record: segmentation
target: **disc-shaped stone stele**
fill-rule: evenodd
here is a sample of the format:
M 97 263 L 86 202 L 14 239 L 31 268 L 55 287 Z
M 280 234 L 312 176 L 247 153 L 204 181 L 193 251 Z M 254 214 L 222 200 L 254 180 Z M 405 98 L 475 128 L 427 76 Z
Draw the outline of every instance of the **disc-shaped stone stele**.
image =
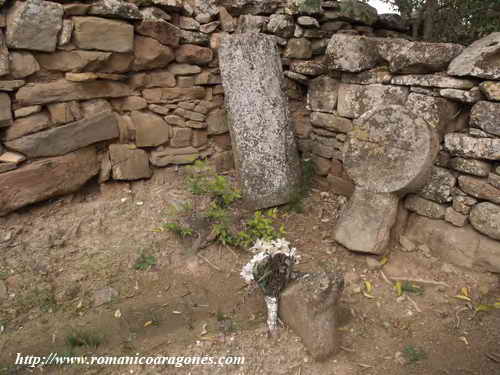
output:
M 396 105 L 379 107 L 365 113 L 355 121 L 353 129 L 348 135 L 344 150 L 344 166 L 348 174 L 359 188 L 376 193 L 404 193 L 417 190 L 425 183 L 439 148 L 438 135 L 427 122 L 405 107 Z

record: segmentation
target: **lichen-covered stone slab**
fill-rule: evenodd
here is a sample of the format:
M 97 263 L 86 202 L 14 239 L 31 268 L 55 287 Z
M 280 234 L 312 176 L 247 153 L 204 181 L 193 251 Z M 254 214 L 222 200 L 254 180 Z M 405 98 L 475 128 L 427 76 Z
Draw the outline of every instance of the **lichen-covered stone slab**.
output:
M 499 56 L 500 52 L 500 32 L 495 32 L 473 43 L 468 47 L 450 63 L 448 70 L 448 75 L 461 76 L 470 76 L 489 79 L 500 79 L 500 60 Z
M 378 84 L 370 85 L 362 85 L 340 84 L 339 89 L 337 109 L 340 116 L 351 118 L 356 118 L 360 116 L 364 113 L 379 106 L 399 105 L 403 105 L 408 97 L 409 92 L 409 88 L 405 87 L 385 85 Z
M 312 111 L 317 111 L 321 112 L 334 113 L 337 106 L 337 104 L 339 81 L 324 75 L 311 80 L 309 84 L 307 100 L 309 106 Z
M 29 0 L 25 2 L 16 1 L 7 14 L 7 22 L 8 26 L 6 35 L 8 48 L 25 49 L 39 51 L 51 52 L 55 51 L 57 44 L 59 32 L 62 28 L 63 7 L 59 4 L 52 2 L 40 0 Z
M 446 206 L 426 199 L 412 194 L 407 196 L 405 200 L 405 208 L 422 216 L 423 216 L 435 219 L 444 219 L 446 212 Z
M 470 220 L 475 229 L 484 234 L 496 240 L 500 240 L 500 206 L 492 203 L 485 202 L 475 205 L 470 214 Z M 498 251 L 500 257 L 500 242 Z
M 373 7 L 363 2 L 355 0 L 343 0 L 337 3 L 337 7 L 333 10 L 326 11 L 324 14 L 324 17 L 330 20 L 337 20 L 346 21 L 352 23 L 361 23 L 370 26 L 377 22 L 378 18 L 377 10 Z
M 347 206 L 337 224 L 334 233 L 334 237 L 336 241 L 352 251 L 362 252 L 376 254 L 382 254 L 387 250 L 387 246 L 389 242 L 391 229 L 396 221 L 399 201 L 399 197 L 395 194 L 391 193 L 373 193 L 356 188 Z
M 377 50 L 376 39 L 344 34 L 334 34 L 328 44 L 326 51 L 326 60 L 328 68 L 332 70 L 338 70 L 346 72 L 361 72 L 375 67 L 381 60 Z
M 115 18 L 129 20 L 141 20 L 143 17 L 137 5 L 121 0 L 100 0 L 100 1 L 92 5 L 89 10 L 88 14 L 97 16 Z
M 488 133 L 498 136 L 500 136 L 500 103 L 496 103 L 485 101 L 479 101 L 472 108 L 470 121 L 471 125 L 479 128 L 483 130 Z
M 430 179 L 418 194 L 422 197 L 436 202 L 441 203 L 451 202 L 453 197 L 452 198 L 453 189 L 455 186 L 457 180 L 453 173 L 446 169 L 441 167 L 433 166 L 431 173 Z
M 0 189 L 2 193 L 0 196 L 0 217 L 24 206 L 51 198 L 74 192 L 81 188 L 86 182 L 98 173 L 100 165 L 95 148 L 89 147 L 63 156 L 36 161 L 18 169 L 8 172 L 0 174 Z
M 219 53 L 219 59 L 222 76 L 234 155 L 241 182 L 242 191 L 247 204 L 256 209 L 286 204 L 300 190 L 301 180 L 300 163 L 288 110 L 288 102 L 284 92 L 282 67 L 278 49 L 273 38 L 262 34 L 249 33 L 225 37 L 222 41 Z
M 494 203 L 500 204 L 500 190 L 494 186 L 488 183 L 488 179 L 483 179 L 470 176 L 460 176 L 458 179 L 460 188 L 466 193 L 472 196 L 481 200 L 486 200 L 490 201 Z
M 486 97 L 486 99 L 493 101 L 500 101 L 500 82 L 486 81 L 488 82 L 482 82 L 479 86 L 479 87 L 481 91 Z
M 456 121 L 456 117 L 459 112 L 460 107 L 456 102 L 443 98 L 415 93 L 411 93 L 408 97 L 406 106 L 416 114 L 423 118 L 431 127 L 437 131 L 440 136 L 444 136 L 447 131 L 448 127 Z
M 477 83 L 472 80 L 465 79 L 461 79 L 444 75 L 432 74 L 411 74 L 409 75 L 402 75 L 396 76 L 392 78 L 391 83 L 395 85 L 413 86 L 430 87 L 442 88 L 465 89 L 471 89 Z
M 287 0 L 220 0 L 219 5 L 227 9 L 231 14 L 238 15 L 247 14 L 251 15 L 264 14 L 270 14 L 274 13 L 279 8 L 284 8 L 287 4 Z
M 451 154 L 466 157 L 491 160 L 500 160 L 500 139 L 486 138 L 477 138 L 466 135 L 468 134 L 456 133 L 450 133 L 445 136 L 445 147 Z
M 408 74 L 417 74 L 439 72 L 445 70 L 450 62 L 463 51 L 464 47 L 458 44 L 442 43 L 413 42 L 402 39 L 378 39 L 378 52 L 382 59 L 388 62 L 391 73 Z
M 427 122 L 411 111 L 401 106 L 383 106 L 367 112 L 354 122 L 354 128 L 348 135 L 344 152 L 344 166 L 348 174 L 354 181 L 356 185 L 373 192 L 382 193 L 412 191 L 421 187 L 429 175 L 432 164 L 438 152 L 438 143 L 437 136 Z

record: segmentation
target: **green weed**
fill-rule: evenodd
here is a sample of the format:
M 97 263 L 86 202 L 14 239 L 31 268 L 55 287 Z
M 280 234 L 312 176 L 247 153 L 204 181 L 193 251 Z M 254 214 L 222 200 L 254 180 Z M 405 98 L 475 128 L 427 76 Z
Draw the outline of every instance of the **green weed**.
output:
M 89 330 L 90 331 L 76 331 L 69 334 L 66 338 L 66 343 L 73 349 L 79 347 L 87 347 L 95 349 L 102 344 L 104 339 L 103 336 L 94 332 Z
M 183 238 L 189 237 L 193 235 L 193 231 L 191 228 L 183 226 L 178 223 L 174 222 L 169 222 L 171 223 L 166 223 L 163 225 L 165 229 L 167 229 L 171 231 L 179 236 Z
M 412 345 L 406 345 L 403 350 L 403 354 L 407 361 L 411 363 L 415 363 L 416 362 L 427 358 L 427 357 L 426 353 L 422 350 L 417 348 Z
M 152 267 L 157 264 L 157 261 L 155 256 L 149 255 L 144 254 L 146 253 L 141 253 L 139 257 L 137 259 L 134 265 L 134 269 L 143 271 L 148 270 Z

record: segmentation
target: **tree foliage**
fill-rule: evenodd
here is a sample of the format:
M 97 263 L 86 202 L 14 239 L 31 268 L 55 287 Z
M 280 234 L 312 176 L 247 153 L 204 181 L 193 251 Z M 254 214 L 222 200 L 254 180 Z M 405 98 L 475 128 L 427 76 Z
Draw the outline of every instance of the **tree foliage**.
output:
M 439 42 L 454 42 L 466 45 L 494 31 L 500 31 L 500 0 L 381 0 L 391 5 L 410 23 L 413 37 L 419 40 L 423 40 Z

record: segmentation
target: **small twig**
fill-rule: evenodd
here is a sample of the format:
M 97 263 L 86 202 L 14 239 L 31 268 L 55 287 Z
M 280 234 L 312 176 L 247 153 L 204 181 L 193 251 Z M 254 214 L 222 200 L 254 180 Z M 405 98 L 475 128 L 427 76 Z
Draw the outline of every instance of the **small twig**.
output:
M 343 346 L 341 346 L 340 349 L 346 351 L 346 352 L 355 353 L 355 350 L 353 349 L 348 348 Z
M 406 294 L 406 299 L 412 303 L 417 312 L 421 313 L 422 311 L 418 306 L 416 302 L 410 297 L 407 295 Z
M 387 277 L 383 271 L 380 271 L 380 273 L 385 282 L 390 285 L 393 286 L 393 284 Z
M 461 321 L 460 318 L 459 314 L 464 311 L 466 311 L 469 309 L 466 307 L 462 307 L 461 309 L 457 310 L 455 314 L 456 316 L 457 322 L 455 328 L 458 329 L 459 329 Z
M 500 363 L 500 354 L 494 353 L 487 353 L 485 354 L 487 358 L 497 363 Z
M 373 366 L 367 364 L 359 363 L 358 364 L 359 366 L 365 369 L 373 368 Z
M 217 266 L 212 263 L 206 258 L 203 256 L 199 254 L 197 254 L 198 257 L 203 260 L 210 266 L 216 270 L 220 272 L 223 272 L 222 269 L 221 269 Z
M 447 283 L 438 281 L 422 279 L 413 279 L 405 277 L 390 277 L 390 279 L 397 281 L 406 281 L 424 284 L 437 285 L 449 287 L 449 286 Z

